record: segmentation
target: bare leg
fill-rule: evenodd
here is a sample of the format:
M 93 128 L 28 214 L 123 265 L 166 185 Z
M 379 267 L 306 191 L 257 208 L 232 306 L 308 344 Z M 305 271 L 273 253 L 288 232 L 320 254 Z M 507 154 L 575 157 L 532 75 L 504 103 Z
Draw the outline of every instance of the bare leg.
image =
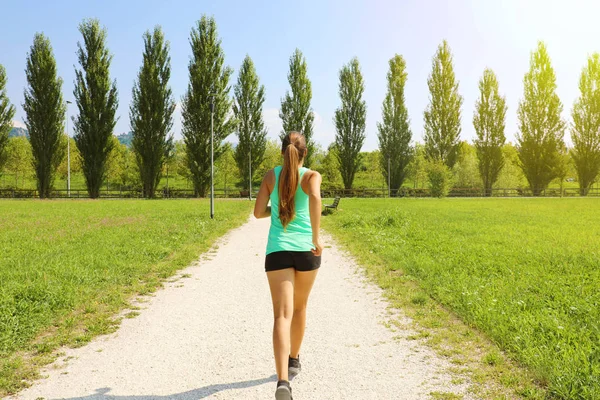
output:
M 294 289 L 295 271 L 292 267 L 286 269 L 267 272 L 267 276 L 269 283 L 273 305 L 274 320 L 273 333 L 273 344 L 276 368 L 278 380 L 288 380 L 288 358 L 290 351 L 290 329 L 293 315 L 294 303 Z
M 295 274 L 294 297 L 294 306 L 293 317 L 291 325 L 291 343 L 290 356 L 293 358 L 297 358 L 299 354 L 304 335 L 306 323 L 306 309 L 309 295 L 313 286 L 318 270 L 302 272 L 296 271 Z

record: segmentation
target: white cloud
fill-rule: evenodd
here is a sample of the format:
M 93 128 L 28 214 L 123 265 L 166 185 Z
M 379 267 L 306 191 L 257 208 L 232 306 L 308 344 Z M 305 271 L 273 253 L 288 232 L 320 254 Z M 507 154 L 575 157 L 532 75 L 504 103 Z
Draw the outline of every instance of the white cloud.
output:
M 323 149 L 327 149 L 327 148 L 335 139 L 335 129 L 331 118 L 324 118 L 318 113 L 315 110 L 314 113 L 313 136 L 314 141 L 320 144 Z
M 281 120 L 279 116 L 279 109 L 275 108 L 268 108 L 263 110 L 263 118 L 266 128 L 268 132 L 268 137 L 272 139 L 278 139 L 280 133 L 283 128 Z
M 20 121 L 16 120 L 13 120 L 12 123 L 13 127 L 26 129 L 26 127 L 24 123 Z

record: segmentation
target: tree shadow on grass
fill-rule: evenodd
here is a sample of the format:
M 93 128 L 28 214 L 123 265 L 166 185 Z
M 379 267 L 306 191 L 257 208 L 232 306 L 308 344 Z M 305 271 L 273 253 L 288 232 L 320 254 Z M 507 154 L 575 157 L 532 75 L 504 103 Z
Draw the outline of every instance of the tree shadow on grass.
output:
M 265 378 L 239 382 L 210 385 L 200 388 L 187 391 L 181 393 L 165 395 L 133 395 L 122 396 L 109 394 L 112 388 L 101 388 L 97 389 L 95 394 L 80 397 L 66 398 L 61 398 L 61 400 L 164 400 L 168 399 L 173 400 L 194 400 L 203 399 L 216 393 L 221 391 L 233 389 L 242 389 L 277 381 L 277 376 L 273 375 Z

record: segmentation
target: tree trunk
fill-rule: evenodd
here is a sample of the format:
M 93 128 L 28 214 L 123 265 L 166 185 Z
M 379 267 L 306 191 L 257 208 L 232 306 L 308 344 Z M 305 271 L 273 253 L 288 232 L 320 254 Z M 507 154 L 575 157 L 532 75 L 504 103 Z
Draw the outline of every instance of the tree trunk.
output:
M 210 183 L 198 182 L 194 182 L 194 188 L 196 193 L 196 197 L 200 197 L 204 198 L 208 196 L 207 195 L 210 189 Z

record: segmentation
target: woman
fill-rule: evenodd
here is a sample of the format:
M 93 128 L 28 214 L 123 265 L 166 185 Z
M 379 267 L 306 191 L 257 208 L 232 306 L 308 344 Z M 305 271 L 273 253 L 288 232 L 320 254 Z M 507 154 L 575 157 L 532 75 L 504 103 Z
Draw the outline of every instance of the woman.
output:
M 302 167 L 307 151 L 305 137 L 297 132 L 290 132 L 282 141 L 283 165 L 268 171 L 262 182 L 256 201 L 254 212 L 256 218 L 271 217 L 271 225 L 268 238 L 265 266 L 271 293 L 274 315 L 273 342 L 275 361 L 278 380 L 275 396 L 277 400 L 292 400 L 289 380 L 300 372 L 299 354 L 305 330 L 307 301 L 321 262 L 322 245 L 319 236 L 321 209 L 321 198 L 320 193 L 321 177 L 319 173 Z M 271 207 L 267 205 L 271 199 Z

